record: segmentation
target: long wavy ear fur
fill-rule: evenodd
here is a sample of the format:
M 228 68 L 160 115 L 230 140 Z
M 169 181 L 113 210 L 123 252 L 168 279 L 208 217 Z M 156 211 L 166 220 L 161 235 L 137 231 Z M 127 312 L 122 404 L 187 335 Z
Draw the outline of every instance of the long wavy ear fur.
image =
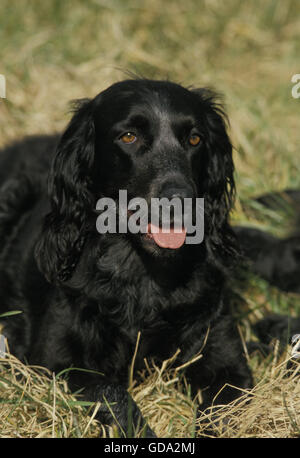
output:
M 207 151 L 207 173 L 202 187 L 204 192 L 205 206 L 205 229 L 208 248 L 215 257 L 226 259 L 229 255 L 231 259 L 236 257 L 238 253 L 234 235 L 228 223 L 229 214 L 233 206 L 235 194 L 234 167 L 232 156 L 232 145 L 227 132 L 228 119 L 222 105 L 218 102 L 219 96 L 209 89 L 195 89 L 193 92 L 200 98 L 202 107 L 204 107 L 207 137 L 205 139 Z
M 78 102 L 76 110 L 66 130 L 60 140 L 50 173 L 48 186 L 51 209 L 45 219 L 41 237 L 36 247 L 35 255 L 39 268 L 50 282 L 65 281 L 70 277 L 79 259 L 85 240 L 85 224 L 88 213 L 93 207 L 94 201 L 91 186 L 92 167 L 94 163 L 95 133 L 92 108 L 92 102 L 86 99 Z

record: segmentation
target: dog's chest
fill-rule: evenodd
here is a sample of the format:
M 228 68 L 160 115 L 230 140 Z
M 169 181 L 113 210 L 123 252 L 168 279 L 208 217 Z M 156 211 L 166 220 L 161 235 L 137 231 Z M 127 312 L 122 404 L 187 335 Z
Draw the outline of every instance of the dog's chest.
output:
M 195 269 L 191 271 L 189 276 L 185 276 L 185 281 L 182 281 L 182 274 L 177 282 L 171 274 L 167 275 L 158 265 L 157 272 L 147 266 L 137 255 L 130 246 L 124 243 L 120 245 L 114 244 L 102 251 L 96 263 L 96 271 L 93 277 L 93 284 L 88 284 L 88 294 L 93 290 L 93 298 L 97 300 L 101 313 L 104 322 L 109 322 L 114 328 L 116 333 L 120 330 L 135 340 L 138 332 L 159 334 L 162 328 L 166 329 L 172 326 L 174 313 L 177 317 L 179 322 L 183 309 L 188 309 L 190 304 L 199 303 L 202 292 L 203 282 L 199 280 L 200 275 Z
M 97 261 L 97 279 L 94 285 L 96 296 L 98 296 L 102 308 L 107 311 L 111 310 L 115 316 L 114 309 L 118 311 L 120 318 L 124 317 L 130 321 L 131 325 L 136 321 L 140 322 L 142 320 L 148 321 L 164 307 L 168 306 L 170 295 L 170 291 L 158 284 L 149 273 L 137 255 L 131 250 L 124 250 L 118 250 L 113 246 Z

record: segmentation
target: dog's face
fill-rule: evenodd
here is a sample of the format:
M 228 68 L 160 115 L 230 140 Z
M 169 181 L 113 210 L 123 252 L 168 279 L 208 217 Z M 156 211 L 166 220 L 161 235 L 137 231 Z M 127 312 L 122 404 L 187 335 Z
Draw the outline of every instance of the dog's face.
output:
M 96 194 L 118 200 L 120 189 L 127 191 L 128 201 L 137 197 L 142 198 L 147 202 L 149 222 L 151 219 L 151 202 L 152 198 L 180 199 L 183 205 L 185 199 L 194 199 L 203 192 L 202 186 L 207 162 L 205 143 L 205 121 L 201 107 L 201 101 L 190 91 L 176 84 L 164 82 L 127 81 L 113 86 L 100 95 L 96 103 L 95 115 L 96 149 L 96 169 L 95 184 Z M 173 219 L 171 214 L 171 227 L 166 236 L 153 234 L 149 225 L 149 231 L 131 236 L 146 250 L 157 256 L 174 256 L 174 253 L 185 248 L 185 234 L 172 230 Z M 160 214 L 160 230 L 162 225 Z
M 119 189 L 127 189 L 130 197 L 140 196 L 147 199 L 154 197 L 169 197 L 174 193 L 189 197 L 195 197 L 198 193 L 198 172 L 204 151 L 205 133 L 204 121 L 198 116 L 201 112 L 192 93 L 178 85 L 162 82 L 153 82 L 146 84 L 142 81 L 130 81 L 116 84 L 100 95 L 95 114 L 96 140 L 96 154 L 99 158 L 99 191 L 105 195 L 117 198 Z
M 230 141 L 227 135 L 223 110 L 215 100 L 215 94 L 205 89 L 189 90 L 172 82 L 144 80 L 130 80 L 114 84 L 94 98 L 81 104 L 61 139 L 50 177 L 50 192 L 52 211 L 48 217 L 44 240 L 39 255 L 41 266 L 41 253 L 45 257 L 45 251 L 51 249 L 51 258 L 54 250 L 57 254 L 55 266 L 48 259 L 43 271 L 72 271 L 83 248 L 86 219 L 99 198 L 110 198 L 117 202 L 120 190 L 126 190 L 128 199 L 143 198 L 151 209 L 150 201 L 154 198 L 189 199 L 194 201 L 198 196 L 205 199 L 206 232 L 216 246 L 222 241 L 222 228 L 226 223 L 231 204 L 234 183 Z M 156 236 L 151 223 L 146 234 L 128 235 L 145 250 L 157 256 L 173 256 L 185 249 L 185 226 L 179 236 L 172 226 L 168 236 Z

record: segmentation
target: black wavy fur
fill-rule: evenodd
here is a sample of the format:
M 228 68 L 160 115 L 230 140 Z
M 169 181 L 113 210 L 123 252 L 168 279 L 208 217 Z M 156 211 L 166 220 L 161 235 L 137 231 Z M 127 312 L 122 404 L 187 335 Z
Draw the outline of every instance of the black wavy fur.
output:
M 183 364 L 202 350 L 204 356 L 185 371 L 194 393 L 204 387 L 202 409 L 210 405 L 223 384 L 247 388 L 252 384 L 251 374 L 247 366 L 238 332 L 229 312 L 225 298 L 226 281 L 237 255 L 233 233 L 228 223 L 228 216 L 233 204 L 234 190 L 232 147 L 226 129 L 226 117 L 215 95 L 207 89 L 192 90 L 167 81 L 127 80 L 113 85 L 92 99 L 79 103 L 67 128 L 61 136 L 31 137 L 0 151 L 1 186 L 0 195 L 0 314 L 9 310 L 23 310 L 21 315 L 3 319 L 4 331 L 12 351 L 20 358 L 56 371 L 73 366 L 97 371 L 97 374 L 70 371 L 70 384 L 74 389 L 83 388 L 85 397 L 90 400 L 108 400 L 121 428 L 126 431 L 128 407 L 128 374 L 139 330 L 141 338 L 135 364 L 136 371 L 143 366 L 145 358 L 161 361 L 181 349 L 177 364 Z M 96 201 L 103 196 L 117 200 L 119 189 L 126 189 L 129 197 L 163 197 L 166 192 L 205 198 L 205 234 L 203 244 L 186 245 L 176 250 L 161 248 L 141 234 L 99 234 L 96 229 Z M 226 403 L 239 395 L 239 391 L 228 387 L 219 394 L 216 402 Z M 112 423 L 110 412 L 104 401 L 97 417 L 103 422 Z M 133 400 L 133 426 L 144 420 Z M 137 140 L 129 144 L 122 143 L 122 134 L 133 131 Z M 199 134 L 201 141 L 194 147 L 187 141 L 191 134 Z M 147 426 L 146 435 L 152 436 L 153 432 Z

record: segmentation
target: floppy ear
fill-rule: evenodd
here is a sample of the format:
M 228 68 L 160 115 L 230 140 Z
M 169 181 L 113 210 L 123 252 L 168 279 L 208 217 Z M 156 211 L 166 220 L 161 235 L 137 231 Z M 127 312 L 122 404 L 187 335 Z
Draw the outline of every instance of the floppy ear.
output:
M 219 254 L 228 254 L 231 256 L 238 254 L 235 245 L 235 238 L 228 223 L 229 214 L 233 206 L 235 194 L 234 171 L 234 166 L 232 156 L 232 145 L 227 132 L 228 119 L 221 104 L 217 100 L 219 97 L 212 90 L 206 88 L 193 90 L 201 100 L 202 111 L 204 114 L 204 121 L 206 129 L 205 143 L 207 154 L 207 167 L 202 188 L 205 205 L 205 230 L 210 247 L 215 253 L 219 250 Z
M 94 199 L 91 190 L 91 177 L 94 158 L 95 131 L 93 117 L 92 104 L 91 100 L 78 101 L 76 110 L 66 130 L 61 137 L 49 176 L 48 188 L 51 210 L 45 218 L 41 237 L 36 247 L 35 256 L 39 267 L 49 281 L 64 281 L 70 277 L 79 259 L 85 239 L 85 231 L 87 216 L 94 207 Z

